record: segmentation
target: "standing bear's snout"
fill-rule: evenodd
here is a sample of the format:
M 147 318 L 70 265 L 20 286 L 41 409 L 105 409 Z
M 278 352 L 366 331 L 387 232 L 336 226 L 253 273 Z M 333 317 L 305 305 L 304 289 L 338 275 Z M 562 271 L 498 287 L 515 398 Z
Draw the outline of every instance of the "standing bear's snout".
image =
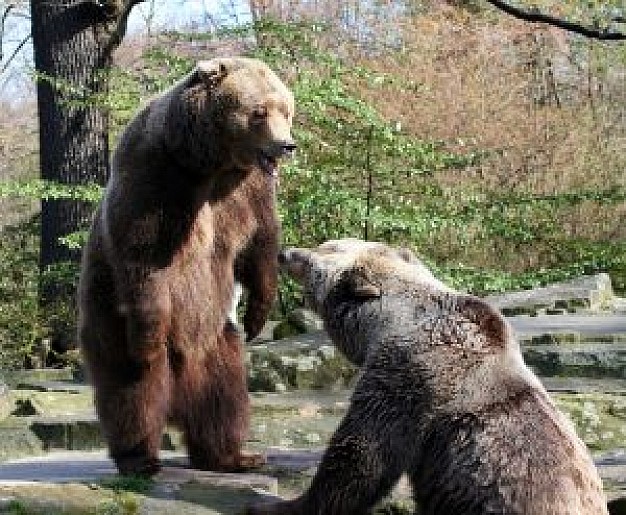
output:
M 295 152 L 297 148 L 297 146 L 293 140 L 289 141 L 286 141 L 280 146 L 282 155 L 288 157 L 292 157 Z

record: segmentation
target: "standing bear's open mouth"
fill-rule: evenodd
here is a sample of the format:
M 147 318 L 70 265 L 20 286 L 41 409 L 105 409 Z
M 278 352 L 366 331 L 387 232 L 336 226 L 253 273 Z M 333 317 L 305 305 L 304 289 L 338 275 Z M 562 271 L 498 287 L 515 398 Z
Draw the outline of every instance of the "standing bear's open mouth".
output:
M 278 178 L 278 160 L 283 157 L 291 157 L 296 148 L 295 143 L 287 143 L 276 146 L 274 149 L 263 149 L 259 151 L 258 161 L 261 169 L 268 175 L 274 178 Z

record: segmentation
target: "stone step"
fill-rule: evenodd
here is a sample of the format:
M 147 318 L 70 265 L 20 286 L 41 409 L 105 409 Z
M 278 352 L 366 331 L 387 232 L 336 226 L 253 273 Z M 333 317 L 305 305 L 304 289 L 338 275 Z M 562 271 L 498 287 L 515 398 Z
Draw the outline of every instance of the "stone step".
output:
M 88 384 L 67 380 L 34 380 L 26 381 L 22 380 L 13 388 L 16 390 L 31 390 L 45 392 L 52 392 L 76 394 L 87 392 L 91 392 L 91 388 Z
M 595 456 L 594 460 L 603 480 L 605 492 L 610 503 L 612 503 L 616 509 L 618 505 L 622 510 L 626 508 L 626 449 L 622 448 L 613 450 Z M 611 514 L 624 513 L 624 511 L 611 510 Z
M 333 390 L 353 386 L 357 370 L 338 353 L 324 332 L 316 332 L 280 341 L 255 346 L 248 349 L 248 360 L 250 372 L 250 391 L 276 391 L 323 388 Z M 626 378 L 626 339 L 624 334 L 599 335 L 573 341 L 582 341 L 587 343 L 548 344 L 540 342 L 553 342 L 558 340 L 551 335 L 523 341 L 521 345 L 525 361 L 541 377 L 562 376 L 600 378 Z
M 257 473 L 230 474 L 198 471 L 186 468 L 186 461 L 180 453 L 161 453 L 165 468 L 151 480 L 118 478 L 114 465 L 102 451 L 88 453 L 82 452 L 51 453 L 47 456 L 18 460 L 0 465 L 0 513 L 143 513 L 153 515 L 167 515 L 173 513 L 180 515 L 233 515 L 240 512 L 245 505 L 275 497 L 279 492 L 277 478 Z
M 534 366 L 542 376 L 570 374 L 576 376 L 603 377 L 626 377 L 622 364 L 622 350 L 626 344 L 626 316 L 597 316 L 566 315 L 560 316 L 516 317 L 509 319 L 522 344 L 530 364 Z M 356 371 L 336 349 L 324 331 L 316 331 L 277 341 L 260 341 L 246 346 L 246 356 L 249 372 L 249 387 L 251 391 L 281 392 L 289 390 L 312 389 L 336 390 L 352 386 Z M 44 390 L 50 392 L 70 391 L 77 394 L 84 391 L 84 387 L 72 381 L 71 370 L 26 371 L 12 374 L 7 382 L 15 387 Z M 558 345 L 592 345 L 588 348 L 572 347 L 562 353 L 560 347 L 549 348 L 545 344 Z
M 14 388 L 21 383 L 41 382 L 52 381 L 72 381 L 74 378 L 74 371 L 70 368 L 62 368 L 58 369 L 46 368 L 41 369 L 16 370 L 12 371 L 0 371 L 0 378 L 10 386 Z
M 541 381 L 549 392 L 556 393 L 582 394 L 591 393 L 602 393 L 618 395 L 626 395 L 626 379 L 614 378 L 566 377 L 540 377 Z
M 626 315 L 613 315 L 592 316 L 588 315 L 552 315 L 507 317 L 507 321 L 511 324 L 517 335 L 521 339 L 544 334 L 559 334 L 563 333 L 585 335 L 603 335 L 626 334 Z
M 123 492 L 126 505 L 131 501 L 137 512 L 157 515 L 170 513 L 187 514 L 219 514 L 226 515 L 239 513 L 246 504 L 280 495 L 289 497 L 301 493 L 308 485 L 322 455 L 321 449 L 303 450 L 267 449 L 267 465 L 254 474 L 223 474 L 197 471 L 186 468 L 183 456 L 170 453 L 162 453 L 164 468 L 153 480 L 136 485 L 115 476 L 114 466 L 102 452 L 88 453 L 55 453 L 48 456 L 16 461 L 0 465 L 0 502 L 13 501 L 13 514 L 17 505 L 24 509 L 18 513 L 29 513 L 29 508 L 36 506 L 40 509 L 56 512 L 60 503 L 65 510 L 84 513 L 115 513 L 128 511 L 112 511 L 122 505 L 119 494 Z M 626 453 L 619 449 L 595 458 L 609 500 L 614 503 L 623 502 L 626 488 Z M 411 490 L 404 477 L 396 487 L 390 499 L 386 500 L 374 513 L 393 513 L 398 514 L 413 513 L 410 501 Z M 118 496 L 111 495 L 111 491 L 117 492 Z M 6 506 L 0 504 L 0 512 Z
M 604 334 L 590 334 L 570 333 L 564 332 L 562 333 L 547 333 L 519 338 L 519 343 L 523 346 L 546 345 L 557 345 L 586 344 L 599 345 L 626 344 L 626 333 Z
M 544 312 L 551 313 L 615 311 L 619 309 L 609 275 L 604 273 L 579 277 L 574 279 L 535 288 L 531 290 L 512 292 L 487 296 L 486 300 L 507 315 L 535 314 Z
M 350 392 L 346 390 L 335 392 L 321 390 L 285 392 L 280 394 L 251 393 L 252 417 L 249 439 L 249 447 L 255 449 L 271 446 L 304 447 L 316 446 L 326 442 L 335 429 L 346 409 Z M 58 450 L 88 450 L 104 448 L 105 444 L 94 409 L 75 409 L 76 395 L 69 393 L 61 394 L 55 393 L 55 403 L 47 403 L 48 392 L 22 391 L 22 395 L 27 394 L 34 404 L 44 410 L 44 414 L 27 416 L 12 416 L 0 423 L 0 461 L 19 456 Z M 169 428 L 164 432 L 161 449 L 175 450 L 184 448 L 182 434 L 176 428 Z M 62 395 L 66 396 L 68 407 L 64 407 Z M 81 399 L 78 405 L 83 406 L 86 399 Z M 85 396 L 91 400 L 91 392 Z
M 351 390 L 335 391 L 314 390 L 264 394 L 251 393 L 252 414 L 248 444 L 249 449 L 257 450 L 275 446 L 287 448 L 312 448 L 326 444 L 343 417 L 348 406 Z M 623 387 L 623 380 L 600 380 L 561 378 L 546 378 L 544 382 L 559 406 L 574 422 L 580 435 L 591 448 L 600 450 L 620 446 L 626 438 L 626 391 Z M 0 424 L 0 459 L 7 459 L 14 456 L 36 454 L 53 450 L 87 450 L 101 448 L 105 446 L 94 411 L 93 409 L 66 415 L 57 414 L 44 416 L 11 417 Z M 183 440 L 179 431 L 169 427 L 163 435 L 162 450 L 180 450 L 184 448 Z
M 600 344 L 538 345 L 521 346 L 525 362 L 539 375 L 544 377 L 557 376 L 603 378 L 626 378 L 626 343 Z

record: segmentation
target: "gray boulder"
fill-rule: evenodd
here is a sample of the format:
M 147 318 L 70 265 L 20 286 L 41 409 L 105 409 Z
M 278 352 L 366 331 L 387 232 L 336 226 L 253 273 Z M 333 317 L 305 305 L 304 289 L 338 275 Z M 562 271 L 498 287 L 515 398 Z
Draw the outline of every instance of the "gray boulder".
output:
M 600 273 L 595 275 L 578 277 L 574 279 L 528 290 L 507 293 L 487 296 L 485 300 L 498 309 L 506 316 L 548 314 L 560 314 L 576 312 L 590 312 L 613 311 L 616 301 L 609 275 L 605 273 Z

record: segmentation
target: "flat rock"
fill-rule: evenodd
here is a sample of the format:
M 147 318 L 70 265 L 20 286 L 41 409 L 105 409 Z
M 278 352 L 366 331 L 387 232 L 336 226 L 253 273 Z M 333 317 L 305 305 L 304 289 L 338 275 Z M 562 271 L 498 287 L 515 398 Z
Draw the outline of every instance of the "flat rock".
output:
M 36 506 L 39 513 L 54 514 L 69 509 L 84 513 L 143 513 L 155 515 L 176 513 L 180 515 L 193 514 L 233 514 L 241 512 L 241 508 L 247 504 L 280 495 L 297 495 L 307 487 L 322 455 L 321 450 L 302 450 L 268 449 L 267 474 L 222 474 L 197 471 L 182 467 L 183 456 L 163 453 L 164 462 L 179 466 L 167 466 L 151 481 L 137 482 L 116 476 L 114 466 L 103 453 L 55 453 L 43 458 L 15 461 L 0 466 L 0 513 L 6 507 L 12 507 L 10 513 L 31 513 L 27 508 Z M 608 498 L 613 501 L 623 499 L 626 486 L 626 452 L 620 449 L 597 456 L 595 460 L 604 482 Z M 410 501 L 411 490 L 404 477 L 396 487 L 392 495 L 378 509 L 375 513 L 412 513 Z M 283 486 L 274 478 L 273 473 L 282 478 Z
M 13 403 L 10 395 L 10 391 L 8 387 L 4 382 L 0 381 L 0 420 L 5 419 L 11 412 L 13 408 Z
M 605 273 L 600 273 L 595 275 L 578 277 L 574 279 L 528 290 L 487 296 L 484 299 L 507 315 L 534 314 L 548 310 L 556 313 L 585 311 L 592 312 L 598 312 L 612 309 L 615 297 L 609 275 Z
M 534 316 L 507 317 L 507 319 L 520 339 L 549 334 L 567 333 L 573 335 L 616 335 L 626 333 L 626 316 L 622 315 L 542 315 Z
M 324 331 L 316 331 L 273 342 L 250 345 L 246 347 L 246 359 L 248 367 L 248 383 L 250 391 L 282 392 L 287 390 L 308 389 L 343 389 L 350 385 L 357 371 L 336 349 Z
M 181 455 L 173 453 L 161 453 L 165 468 L 150 481 L 129 479 L 117 476 L 112 462 L 101 452 L 79 452 L 53 453 L 45 457 L 16 460 L 0 466 L 0 512 L 2 512 L 2 502 L 13 503 L 14 513 L 19 505 L 26 514 L 35 505 L 46 514 L 56 513 L 63 499 L 63 509 L 71 508 L 82 513 L 131 513 L 164 514 L 168 513 L 187 514 L 239 514 L 244 505 L 272 498 L 279 494 L 287 497 L 302 493 L 308 486 L 322 455 L 322 450 L 293 450 L 274 448 L 267 450 L 267 464 L 259 474 L 224 474 L 193 470 L 185 467 L 186 459 Z M 374 513 L 413 513 L 410 488 L 405 478 L 398 484 L 389 498 L 383 501 Z M 130 511 L 118 510 L 122 506 L 133 507 Z M 110 507 L 110 511 L 104 511 L 104 506 Z
M 70 368 L 61 368 L 57 369 L 47 368 L 41 369 L 34 369 L 7 371 L 1 371 L 0 376 L 10 387 L 14 387 L 21 383 L 27 383 L 33 381 L 72 381 L 74 378 L 74 371 Z
M 144 513 L 152 515 L 169 514 L 239 514 L 244 505 L 274 496 L 278 491 L 277 479 L 260 474 L 230 474 L 201 471 L 185 468 L 186 459 L 181 454 L 161 453 L 165 465 L 162 471 L 151 480 L 128 479 L 117 476 L 113 463 L 101 452 L 81 452 L 55 453 L 42 457 L 17 460 L 0 465 L 0 496 L 8 508 L 13 508 L 12 513 L 57 513 L 70 509 L 83 513 Z
M 544 345 L 522 346 L 525 361 L 539 376 L 578 376 L 600 378 L 626 378 L 626 343 L 618 343 L 614 344 L 590 344 Z
M 572 377 L 541 377 L 541 381 L 550 392 L 557 393 L 569 393 L 573 394 L 582 393 L 603 393 L 619 395 L 626 395 L 626 379 L 606 378 Z

